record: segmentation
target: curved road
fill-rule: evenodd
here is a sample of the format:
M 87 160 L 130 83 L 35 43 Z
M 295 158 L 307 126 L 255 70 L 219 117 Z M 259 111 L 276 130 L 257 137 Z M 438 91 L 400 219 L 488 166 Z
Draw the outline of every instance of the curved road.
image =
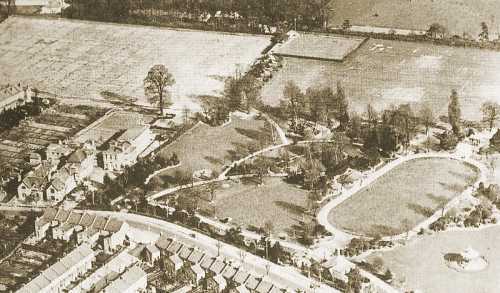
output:
M 324 206 L 319 212 L 317 216 L 318 222 L 321 224 L 339 240 L 346 241 L 356 236 L 337 228 L 329 222 L 328 217 L 331 210 L 385 174 L 402 163 L 416 159 L 425 158 L 446 158 L 453 159 L 468 163 L 476 167 L 479 171 L 479 175 L 478 179 L 474 185 L 477 185 L 480 181 L 485 181 L 488 168 L 483 164 L 473 159 L 447 153 L 423 153 L 419 154 L 414 154 L 402 157 L 390 162 L 386 165 L 378 170 L 372 173 L 358 185 L 347 190 Z M 408 234 L 406 233 L 390 237 L 384 237 L 385 240 L 392 240 L 405 239 L 414 235 L 422 228 L 427 227 L 441 216 L 442 210 L 437 211 L 430 217 L 413 228 Z M 470 187 L 460 195 L 456 197 L 447 204 L 444 210 L 445 213 L 462 199 L 470 195 L 474 187 Z

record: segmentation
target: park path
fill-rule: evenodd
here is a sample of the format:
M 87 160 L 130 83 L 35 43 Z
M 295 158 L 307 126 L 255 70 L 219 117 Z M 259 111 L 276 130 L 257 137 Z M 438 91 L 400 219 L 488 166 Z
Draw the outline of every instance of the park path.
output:
M 412 160 L 426 158 L 445 158 L 458 160 L 470 164 L 478 169 L 479 173 L 478 179 L 473 186 L 469 187 L 460 195 L 451 200 L 444 208 L 437 211 L 430 217 L 419 224 L 410 231 L 394 236 L 383 237 L 384 240 L 404 240 L 417 234 L 421 228 L 426 228 L 440 217 L 443 212 L 445 213 L 463 199 L 470 195 L 479 182 L 486 180 L 488 169 L 484 164 L 464 154 L 434 153 L 422 153 L 418 154 L 413 154 L 401 157 L 395 160 L 390 162 L 386 165 L 372 173 L 366 175 L 366 178 L 361 179 L 351 188 L 345 191 L 340 195 L 325 205 L 319 212 L 317 216 L 318 222 L 324 226 L 327 230 L 335 235 L 336 241 L 344 243 L 352 238 L 357 236 L 337 228 L 328 220 L 328 215 L 334 208 L 342 203 L 358 192 L 378 179 L 385 174 L 401 164 Z M 333 241 L 326 241 L 321 245 L 332 245 Z

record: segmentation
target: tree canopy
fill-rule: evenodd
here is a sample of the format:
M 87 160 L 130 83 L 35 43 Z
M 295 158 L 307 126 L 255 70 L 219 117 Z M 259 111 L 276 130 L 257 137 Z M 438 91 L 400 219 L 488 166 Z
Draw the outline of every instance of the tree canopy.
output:
M 160 112 L 163 117 L 164 111 L 164 107 L 168 107 L 171 103 L 170 98 L 169 86 L 170 87 L 175 84 L 175 80 L 172 74 L 168 70 L 165 65 L 154 65 L 148 72 L 146 77 L 144 80 L 144 90 L 145 94 L 148 98 L 151 103 L 158 104 Z

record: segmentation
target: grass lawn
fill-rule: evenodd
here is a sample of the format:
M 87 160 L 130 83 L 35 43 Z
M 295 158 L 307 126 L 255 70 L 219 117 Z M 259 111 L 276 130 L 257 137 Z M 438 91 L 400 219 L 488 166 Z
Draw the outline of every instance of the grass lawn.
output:
M 161 149 L 159 154 L 168 158 L 174 153 L 178 155 L 181 165 L 179 168 L 172 169 L 158 176 L 173 174 L 177 170 L 189 172 L 205 169 L 210 169 L 220 173 L 223 169 L 223 166 L 244 157 L 254 151 L 260 148 L 261 139 L 264 144 L 272 144 L 270 125 L 266 124 L 264 120 L 249 117 L 244 119 L 233 115 L 229 124 L 224 125 L 217 127 L 212 127 L 203 123 L 198 124 L 178 138 L 177 140 Z
M 379 178 L 371 184 L 355 194 L 332 210 L 329 215 L 329 221 L 339 228 L 358 234 L 373 236 L 378 235 L 384 236 L 401 234 L 406 231 L 404 222 L 408 222 L 408 226 L 413 227 L 434 213 L 439 207 L 461 193 L 468 185 L 476 180 L 477 174 L 472 167 L 455 160 L 440 158 L 430 158 L 428 159 L 416 159 L 401 164 Z
M 217 190 L 215 202 L 215 214 L 218 218 L 231 217 L 234 223 L 240 224 L 244 227 L 251 225 L 258 227 L 264 227 L 265 222 L 270 221 L 274 226 L 274 233 L 279 233 L 283 232 L 291 234 L 293 229 L 302 219 L 302 215 L 306 205 L 307 191 L 293 185 L 287 184 L 280 178 L 265 178 L 264 185 L 258 186 L 254 180 L 245 180 L 240 183 L 235 183 L 229 182 L 229 186 Z M 205 210 L 212 209 L 214 206 L 203 200 Z
M 384 109 L 393 104 L 426 102 L 431 106 L 436 114 L 446 114 L 451 89 L 456 89 L 459 95 L 464 119 L 476 119 L 481 117 L 480 106 L 483 102 L 490 100 L 500 102 L 500 98 L 497 94 L 500 90 L 500 53 L 494 51 L 430 45 L 430 44 L 373 39 L 369 39 L 342 62 L 321 61 L 295 58 L 284 58 L 283 67 L 280 71 L 273 73 L 273 78 L 264 87 L 262 94 L 264 103 L 276 106 L 282 98 L 285 85 L 290 80 L 295 81 L 303 90 L 313 86 L 334 86 L 336 81 L 341 80 L 352 109 L 356 111 L 365 111 L 368 102 L 378 109 Z
M 148 70 L 155 64 L 164 64 L 173 75 L 176 81 L 171 90 L 174 104 L 172 111 L 182 110 L 184 106 L 195 109 L 197 104 L 193 97 L 200 95 L 214 95 L 223 90 L 225 77 L 232 75 L 238 67 L 243 73 L 270 43 L 270 36 L 263 36 L 162 28 L 134 25 L 125 25 L 72 20 L 20 17 L 12 16 L 0 24 L 0 80 L 6 83 L 30 82 L 33 87 L 64 96 L 103 99 L 101 93 L 105 91 L 120 95 L 138 98 L 140 103 L 145 104 L 143 82 Z
M 476 38 L 480 31 L 480 23 L 484 21 L 489 25 L 490 36 L 499 32 L 500 10 L 500 2 L 489 0 L 477 0 L 473 1 L 469 0 L 418 0 L 414 1 L 408 0 L 348 0 L 346 1 L 331 1 L 332 15 L 330 19 L 330 25 L 339 26 L 345 19 L 349 19 L 352 24 L 380 26 L 397 28 L 418 29 L 426 30 L 432 23 L 437 22 L 447 27 L 451 34 L 461 35 L 465 32 Z
M 457 293 L 484 292 L 500 292 L 500 285 L 498 278 L 500 271 L 500 251 L 497 246 L 500 241 L 500 226 L 474 231 L 447 232 L 424 236 L 423 238 L 413 241 L 409 244 L 391 251 L 370 255 L 369 261 L 378 256 L 383 259 L 386 266 L 393 272 L 395 281 L 399 284 L 404 280 L 408 291 L 418 289 L 422 292 Z M 444 253 L 460 253 L 469 247 L 473 248 L 486 258 L 488 266 L 485 270 L 473 273 L 461 273 L 447 267 L 443 258 Z

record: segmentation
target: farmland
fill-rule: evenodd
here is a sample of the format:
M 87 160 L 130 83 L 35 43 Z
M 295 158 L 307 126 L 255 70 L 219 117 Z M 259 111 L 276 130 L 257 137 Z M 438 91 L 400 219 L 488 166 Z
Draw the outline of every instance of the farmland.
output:
M 286 82 L 293 80 L 303 89 L 314 86 L 332 86 L 337 80 L 341 80 L 354 111 L 364 111 L 369 102 L 379 110 L 392 104 L 426 102 L 439 114 L 445 113 L 451 90 L 456 89 L 459 93 L 463 116 L 467 119 L 475 119 L 480 117 L 480 104 L 486 100 L 500 101 L 498 94 L 500 88 L 500 53 L 493 51 L 430 45 L 429 44 L 386 40 L 370 39 L 342 62 L 335 62 L 290 58 L 284 58 L 283 67 L 263 89 L 263 99 L 265 103 L 275 106 L 279 104 Z
M 303 220 L 303 215 L 307 205 L 307 191 L 292 185 L 286 183 L 280 178 L 264 178 L 264 185 L 258 186 L 254 180 L 243 180 L 238 183 L 228 182 L 225 187 L 216 191 L 215 195 L 214 205 L 204 201 L 204 209 L 209 210 L 215 209 L 215 215 L 219 218 L 229 217 L 233 219 L 234 223 L 247 227 L 250 225 L 257 227 L 264 227 L 264 224 L 269 221 L 273 224 L 276 233 L 286 233 L 292 236 L 292 231 L 297 229 L 298 222 Z
M 181 166 L 158 176 L 172 174 L 172 171 L 181 170 L 185 172 L 193 172 L 198 170 L 207 169 L 218 172 L 221 172 L 224 166 L 262 148 L 264 144 L 272 144 L 271 133 L 271 126 L 264 122 L 266 120 L 249 117 L 239 118 L 233 114 L 230 123 L 216 127 L 212 127 L 206 124 L 200 122 L 177 139 L 177 140 L 160 150 L 159 155 L 168 158 L 174 153 L 178 156 Z
M 42 150 L 51 143 L 56 143 L 62 140 L 68 139 L 78 131 L 90 124 L 96 117 L 103 114 L 103 110 L 101 109 L 84 106 L 70 107 L 62 105 L 56 105 L 44 111 L 39 115 L 21 122 L 17 127 L 0 133 L 0 164 L 2 172 L 8 172 L 9 168 L 13 168 L 20 167 L 30 153 Z M 74 111 L 87 114 L 76 114 Z
M 484 0 L 477 0 L 473 1 L 465 0 L 420 0 L 416 1 L 400 0 L 351 0 L 347 1 L 330 1 L 332 12 L 330 19 L 330 25 L 335 26 L 341 25 L 344 20 L 349 19 L 353 24 L 412 29 L 417 30 L 419 29 L 426 30 L 432 23 L 437 22 L 447 27 L 451 34 L 461 35 L 465 32 L 475 37 L 480 33 L 480 22 L 486 22 L 490 28 L 490 35 L 495 35 L 499 32 L 500 10 L 500 4 L 498 1 Z
M 470 184 L 476 180 L 477 175 L 471 167 L 455 160 L 439 158 L 430 158 L 426 159 L 416 159 L 405 162 L 392 169 L 372 183 L 349 198 L 333 209 L 329 215 L 329 221 L 339 228 L 358 234 L 373 236 L 378 235 L 384 236 L 401 234 L 406 230 L 413 227 L 431 215 L 443 205 L 463 191 Z
M 497 244 L 500 240 L 500 227 L 496 226 L 489 228 L 473 231 L 455 231 L 424 236 L 411 242 L 407 245 L 385 252 L 377 253 L 371 256 L 370 260 L 380 255 L 386 265 L 394 274 L 395 284 L 410 290 L 420 290 L 424 292 L 457 293 L 482 292 L 498 292 L 499 288 L 498 277 L 500 273 L 500 256 Z M 486 258 L 488 266 L 485 270 L 473 273 L 463 273 L 450 269 L 444 262 L 443 255 L 447 253 L 459 253 L 469 247 L 473 248 Z
M 19 17 L 10 17 L 0 25 L 0 79 L 8 83 L 16 83 L 21 80 L 49 92 L 64 96 L 103 99 L 101 93 L 105 91 L 115 94 L 137 98 L 139 103 L 146 104 L 143 88 L 143 80 L 151 66 L 157 64 L 164 64 L 174 76 L 176 82 L 172 89 L 173 108 L 180 110 L 185 106 L 198 109 L 195 97 L 199 95 L 214 95 L 222 91 L 225 77 L 233 74 L 238 69 L 243 70 L 253 62 L 270 43 L 270 37 L 261 36 L 156 28 L 139 26 L 96 23 L 91 22 Z

